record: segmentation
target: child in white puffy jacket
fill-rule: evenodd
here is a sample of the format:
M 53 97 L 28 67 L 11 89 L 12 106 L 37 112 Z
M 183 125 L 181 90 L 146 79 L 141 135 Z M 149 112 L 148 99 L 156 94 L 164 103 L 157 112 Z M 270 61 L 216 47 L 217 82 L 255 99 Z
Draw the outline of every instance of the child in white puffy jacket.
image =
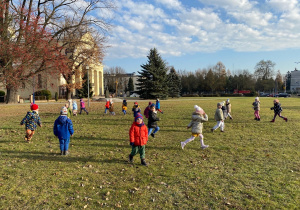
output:
M 195 138 L 199 136 L 201 145 L 201 148 L 204 149 L 208 147 L 209 147 L 209 145 L 205 145 L 203 140 L 204 136 L 202 135 L 203 123 L 203 122 L 208 121 L 208 117 L 207 115 L 202 108 L 196 105 L 193 107 L 195 108 L 195 112 L 192 113 L 192 121 L 188 124 L 187 129 L 192 128 L 192 135 L 190 138 L 183 142 L 181 142 L 181 146 L 183 150 L 185 146 L 185 145 L 190 142 L 194 140 Z

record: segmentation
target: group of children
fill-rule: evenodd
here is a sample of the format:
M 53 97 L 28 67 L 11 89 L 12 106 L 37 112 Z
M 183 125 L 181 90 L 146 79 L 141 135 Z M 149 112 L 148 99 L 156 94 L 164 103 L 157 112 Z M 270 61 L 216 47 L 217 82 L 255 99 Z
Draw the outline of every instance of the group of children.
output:
M 143 117 L 141 114 L 141 110 L 137 102 L 135 102 L 132 111 L 134 116 L 134 120 L 129 131 L 130 143 L 132 150 L 129 156 L 129 161 L 133 163 L 133 157 L 138 153 L 140 154 L 141 164 L 147 166 L 145 159 L 145 146 L 150 135 L 155 139 L 155 135 L 160 129 L 156 122 L 160 120 L 157 116 L 157 111 L 163 113 L 160 109 L 159 99 L 157 99 L 155 103 L 150 102 L 144 111 L 144 115 L 148 120 L 148 126 L 145 125 Z M 68 155 L 69 153 L 68 149 L 69 147 L 70 138 L 74 133 L 72 120 L 70 118 L 72 112 L 74 116 L 77 116 L 77 104 L 75 99 L 72 103 L 73 113 L 70 109 L 71 100 L 61 109 L 60 116 L 55 120 L 53 129 L 54 135 L 59 138 L 61 155 Z M 191 128 L 192 136 L 180 144 L 183 150 L 186 144 L 192 141 L 197 137 L 200 137 L 201 148 L 205 149 L 210 146 L 204 144 L 204 137 L 202 133 L 203 129 L 203 122 L 208 121 L 208 116 L 202 108 L 196 105 L 194 107 L 195 110 L 192 114 L 192 121 L 188 124 L 187 129 Z M 30 110 L 19 124 L 21 125 L 25 124 L 25 128 L 26 132 L 25 136 L 25 140 L 30 143 L 38 124 L 38 126 L 43 127 L 38 112 L 38 105 L 31 103 Z M 217 123 L 211 130 L 212 132 L 219 128 L 223 133 L 225 127 L 224 120 L 228 117 L 232 120 L 230 99 L 216 104 L 217 106 L 214 117 Z M 277 115 L 282 118 L 287 122 L 288 118 L 281 116 L 282 109 L 278 99 L 273 100 L 274 106 L 270 108 L 274 111 L 274 116 L 271 122 L 275 122 Z M 257 96 L 252 104 L 254 110 L 255 120 L 260 121 L 260 102 Z M 113 111 L 113 103 L 111 99 L 106 101 L 110 103 L 105 103 L 105 114 L 108 108 L 108 110 L 115 115 Z M 84 110 L 88 115 L 88 111 L 86 110 L 84 101 L 80 98 L 80 113 Z M 123 99 L 122 110 L 125 116 L 127 109 L 127 101 Z

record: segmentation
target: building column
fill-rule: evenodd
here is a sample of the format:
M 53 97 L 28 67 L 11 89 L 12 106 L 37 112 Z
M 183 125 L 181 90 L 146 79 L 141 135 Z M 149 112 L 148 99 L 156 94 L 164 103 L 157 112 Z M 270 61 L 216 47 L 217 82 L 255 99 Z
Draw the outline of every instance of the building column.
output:
M 94 85 L 95 95 L 98 96 L 99 94 L 99 78 L 98 74 L 99 74 L 98 70 L 95 70 L 94 73 Z

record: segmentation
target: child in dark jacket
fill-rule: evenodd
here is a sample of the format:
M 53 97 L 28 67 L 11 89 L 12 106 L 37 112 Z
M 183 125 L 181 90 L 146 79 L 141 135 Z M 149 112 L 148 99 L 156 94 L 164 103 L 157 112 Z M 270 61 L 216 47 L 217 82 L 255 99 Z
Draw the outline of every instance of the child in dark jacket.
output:
M 141 111 L 141 110 L 137 102 L 134 102 L 134 105 L 132 109 L 134 116 L 135 118 L 137 114 L 142 112 Z
M 278 99 L 276 99 L 272 102 L 274 102 L 274 107 L 269 108 L 272 110 L 274 110 L 274 118 L 269 122 L 275 122 L 275 119 L 277 115 L 281 118 L 283 118 L 287 123 L 288 119 L 287 118 L 282 116 L 281 113 L 282 111 L 281 104 L 280 104 Z
M 138 113 L 135 118 L 135 120 L 132 125 L 129 131 L 130 141 L 130 145 L 132 146 L 132 150 L 130 155 L 129 156 L 129 161 L 132 162 L 133 162 L 133 157 L 139 152 L 141 160 L 141 164 L 145 166 L 147 166 L 147 164 L 145 161 L 145 145 L 147 144 L 148 138 L 148 131 L 146 125 L 144 124 L 142 115 Z
M 73 129 L 73 125 L 71 119 L 67 117 L 67 112 L 68 112 L 66 107 L 63 107 L 61 111 L 61 114 L 55 121 L 53 129 L 54 135 L 58 137 L 60 143 L 60 147 L 61 155 L 67 155 L 69 154 L 68 150 L 69 148 L 70 136 L 73 136 L 74 131 Z
M 153 102 L 149 102 L 148 106 L 145 108 L 144 112 L 144 116 L 147 118 L 149 118 L 149 115 L 150 107 L 152 103 Z
M 157 117 L 157 112 L 155 108 L 155 104 L 153 103 L 150 108 L 148 122 L 148 137 L 151 134 L 152 137 L 155 138 L 155 135 L 159 130 L 160 129 L 157 124 L 157 121 L 160 121 L 160 118 Z M 152 131 L 154 128 L 154 132 L 152 134 Z
M 42 127 L 41 120 L 38 113 L 38 105 L 34 104 L 31 104 L 31 111 L 27 112 L 26 116 L 23 119 L 20 123 L 20 125 L 26 124 L 25 125 L 26 132 L 25 137 L 25 139 L 29 144 L 33 136 L 38 124 L 41 128 Z

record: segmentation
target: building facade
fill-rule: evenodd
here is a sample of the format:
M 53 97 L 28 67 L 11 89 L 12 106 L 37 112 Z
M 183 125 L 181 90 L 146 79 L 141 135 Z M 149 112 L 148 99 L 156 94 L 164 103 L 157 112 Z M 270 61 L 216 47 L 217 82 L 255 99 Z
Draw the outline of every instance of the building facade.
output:
M 291 71 L 291 77 L 290 90 L 293 92 L 300 92 L 300 70 L 295 69 L 294 71 Z

